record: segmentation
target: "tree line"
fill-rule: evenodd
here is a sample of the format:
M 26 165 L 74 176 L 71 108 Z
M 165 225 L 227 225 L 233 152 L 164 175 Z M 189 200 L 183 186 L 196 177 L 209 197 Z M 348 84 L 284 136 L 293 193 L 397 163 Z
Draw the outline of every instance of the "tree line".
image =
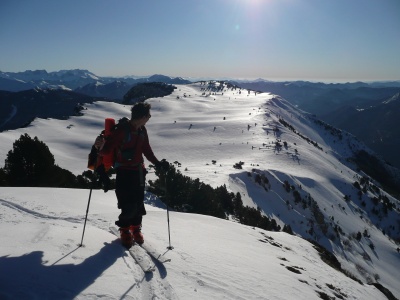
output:
M 203 214 L 225 219 L 233 218 L 242 224 L 252 226 L 271 231 L 280 231 L 281 227 L 277 224 L 276 220 L 267 217 L 258 209 L 243 205 L 240 193 L 233 193 L 228 191 L 225 185 L 214 188 L 209 185 L 202 182 L 198 179 L 193 179 L 184 175 L 171 164 L 169 170 L 164 172 L 156 171 L 158 178 L 154 181 L 149 180 L 149 191 L 159 196 L 161 200 L 176 211 Z

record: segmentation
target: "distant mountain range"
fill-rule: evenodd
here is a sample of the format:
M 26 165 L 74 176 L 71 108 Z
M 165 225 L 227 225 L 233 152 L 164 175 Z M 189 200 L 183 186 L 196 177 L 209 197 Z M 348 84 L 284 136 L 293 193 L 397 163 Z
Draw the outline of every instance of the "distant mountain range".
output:
M 109 101 L 122 102 L 124 95 L 137 85 L 145 83 L 157 82 L 169 84 L 185 84 L 191 82 L 180 78 L 173 78 L 162 75 L 155 75 L 143 78 L 135 78 L 129 77 L 123 78 L 101 77 L 94 74 L 87 70 L 63 70 L 55 72 L 48 72 L 44 70 L 28 71 L 15 73 L 11 72 L 0 72 L 0 131 L 9 130 L 27 126 L 36 118 L 56 118 L 61 119 L 78 114 L 82 103 L 91 103 L 98 100 Z
M 77 69 L 75 70 L 63 70 L 55 72 L 48 72 L 45 70 L 37 70 L 33 71 L 29 70 L 22 72 L 0 72 L 0 90 L 17 91 L 25 90 L 37 87 L 44 88 L 50 88 L 67 89 L 72 90 L 78 87 L 100 80 L 100 77 L 86 70 L 81 70 Z M 18 84 L 13 87 L 9 87 L 10 80 L 12 82 L 18 82 Z
M 333 84 L 316 83 L 300 81 L 290 82 L 272 82 L 258 81 L 256 82 L 241 82 L 235 83 L 243 88 L 264 92 L 269 92 L 280 96 L 286 99 L 303 110 L 321 116 L 328 114 L 337 109 L 346 105 L 350 105 L 356 108 L 364 108 L 391 97 L 400 91 L 400 82 L 373 83 L 369 84 L 361 82 Z
M 158 74 L 146 77 L 133 76 L 117 77 L 104 77 L 98 76 L 88 70 L 76 69 L 74 70 L 63 70 L 52 72 L 48 72 L 45 70 L 29 70 L 22 72 L 4 72 L 0 71 L 0 90 L 16 92 L 36 88 L 67 89 L 95 97 L 105 97 L 115 100 L 121 100 L 123 96 L 129 88 L 136 84 L 146 82 L 160 82 L 170 84 L 185 84 L 201 80 L 193 78 L 189 80 L 179 77 L 174 78 L 167 76 Z M 302 95 L 307 90 L 313 91 L 318 96 L 332 90 L 337 89 L 341 90 L 346 89 L 353 90 L 359 88 L 400 88 L 400 81 L 375 82 L 369 83 L 361 82 L 329 84 L 300 81 L 275 82 L 262 79 L 250 80 L 237 80 L 224 78 L 223 81 L 232 81 L 245 87 L 249 86 L 254 90 L 268 90 L 273 92 L 286 98 L 290 98 L 295 101 L 303 102 Z M 297 98 L 293 99 L 294 94 Z
M 97 100 L 107 100 L 103 98 L 96 98 L 66 90 L 44 89 L 36 88 L 18 92 L 0 91 L 0 131 L 15 129 L 28 126 L 35 118 L 49 118 L 66 119 L 73 115 L 79 115 L 83 108 L 82 103 L 91 103 Z
M 357 109 L 349 105 L 345 106 L 333 111 L 329 114 L 325 114 L 322 118 L 328 122 L 353 134 L 361 140 L 377 153 L 381 155 L 390 163 L 400 169 L 400 157 L 399 153 L 400 143 L 400 123 L 399 119 L 400 113 L 400 94 L 398 91 L 396 94 L 383 100 L 379 100 L 370 104 L 372 105 L 363 109 Z
M 119 82 L 115 82 L 105 85 L 98 84 L 99 89 L 93 89 L 92 92 L 96 97 L 90 96 L 73 91 L 61 89 L 48 89 L 37 88 L 16 92 L 0 91 L 0 131 L 10 130 L 28 126 L 35 118 L 45 118 L 66 119 L 71 116 L 80 115 L 83 109 L 83 104 L 97 101 L 120 102 L 124 104 L 130 104 L 150 98 L 163 97 L 173 92 L 176 86 L 160 82 L 148 82 L 138 83 L 132 86 Z M 98 97 L 102 94 L 108 94 L 114 91 L 120 91 L 124 89 L 122 96 L 123 100 L 113 101 L 106 97 Z M 87 92 L 91 91 L 87 88 Z M 109 87 L 102 90 L 105 87 Z
M 104 97 L 116 101 L 121 100 L 125 94 L 130 88 L 139 83 L 150 82 L 160 82 L 170 84 L 184 84 L 192 82 L 179 77 L 173 78 L 163 75 L 155 75 L 141 78 L 125 77 L 118 78 L 112 77 L 100 77 L 87 70 L 75 69 L 77 70 L 63 70 L 55 72 L 48 72 L 45 70 L 39 70 L 33 71 L 29 70 L 22 72 L 0 72 L 0 90 L 15 92 L 36 88 L 49 89 L 61 89 L 68 90 L 94 97 Z

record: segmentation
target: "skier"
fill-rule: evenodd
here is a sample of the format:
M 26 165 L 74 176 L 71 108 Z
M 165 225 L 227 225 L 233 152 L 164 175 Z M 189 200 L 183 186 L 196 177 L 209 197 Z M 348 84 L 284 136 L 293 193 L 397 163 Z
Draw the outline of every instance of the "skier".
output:
M 96 139 L 95 146 L 99 151 L 100 156 L 113 154 L 115 159 L 114 166 L 116 170 L 116 194 L 118 202 L 118 207 L 121 211 L 117 221 L 115 223 L 119 228 L 122 243 L 125 247 L 130 248 L 134 242 L 141 244 L 145 241 L 141 231 L 142 223 L 142 216 L 146 214 L 144 203 L 145 177 L 146 171 L 143 158 L 143 154 L 158 170 L 167 170 L 170 164 L 164 159 L 159 161 L 154 154 L 150 145 L 145 125 L 151 117 L 150 113 L 151 105 L 147 103 L 140 102 L 132 106 L 131 113 L 131 119 L 124 124 L 117 127 L 107 139 L 101 136 Z

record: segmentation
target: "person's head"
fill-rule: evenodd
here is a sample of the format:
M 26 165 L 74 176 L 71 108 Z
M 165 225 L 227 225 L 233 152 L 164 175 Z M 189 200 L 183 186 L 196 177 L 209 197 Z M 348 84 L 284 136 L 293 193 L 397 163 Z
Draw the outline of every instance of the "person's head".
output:
M 151 105 L 148 103 L 143 102 L 139 102 L 139 103 L 134 104 L 131 110 L 131 119 L 132 121 L 139 120 L 143 118 L 147 118 L 148 120 L 151 116 L 150 113 Z

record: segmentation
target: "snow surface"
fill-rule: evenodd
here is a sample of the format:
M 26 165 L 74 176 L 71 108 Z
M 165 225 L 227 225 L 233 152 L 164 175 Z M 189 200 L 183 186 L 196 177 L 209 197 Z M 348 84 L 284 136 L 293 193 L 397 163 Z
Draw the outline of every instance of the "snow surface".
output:
M 118 240 L 109 230 L 109 226 L 118 214 L 113 193 L 93 192 L 83 246 L 79 248 L 89 191 L 79 190 L 34 188 L 1 188 L 0 210 L 2 219 L 0 231 L 2 242 L 0 250 L 0 299 L 202 299 L 319 299 L 317 291 L 332 296 L 336 293 L 347 299 L 386 299 L 374 286 L 361 285 L 323 263 L 317 252 L 311 245 L 300 238 L 283 233 L 270 232 L 207 216 L 170 212 L 172 250 L 167 251 L 168 241 L 166 210 L 146 204 L 148 214 L 144 217 L 144 237 L 173 261 L 163 264 L 155 262 L 157 270 L 151 274 L 144 274 L 135 262 L 120 245 Z M 287 268 L 293 268 L 297 274 Z
M 382 228 L 398 235 L 398 211 L 389 212 L 387 219 L 381 220 L 368 213 L 370 203 L 364 208 L 356 203 L 357 191 L 352 184 L 358 175 L 346 160 L 353 150 L 365 147 L 345 132 L 341 141 L 315 124 L 309 115 L 300 111 L 275 95 L 228 89 L 217 91 L 218 82 L 213 87 L 196 83 L 180 86 L 169 96 L 147 100 L 152 104 L 152 117 L 147 125 L 152 147 L 157 157 L 180 163 L 182 173 L 216 187 L 225 184 L 230 191 L 241 193 L 244 204 L 258 208 L 281 225 L 290 224 L 297 237 L 281 232 L 270 232 L 207 216 L 171 212 L 171 233 L 173 250 L 167 251 L 168 239 L 165 209 L 153 195 L 147 194 L 147 215 L 144 219 L 143 230 L 147 241 L 164 251 L 173 261 L 163 264 L 156 263 L 157 271 L 146 276 L 108 230 L 119 214 L 114 192 L 93 191 L 83 248 L 79 247 L 89 190 L 25 188 L 0 188 L 1 245 L 0 250 L 0 299 L 99 299 L 319 299 L 325 295 L 342 299 L 387 299 L 374 286 L 357 283 L 323 263 L 312 245 L 300 237 L 316 240 L 336 255 L 344 268 L 364 282 L 379 282 L 400 298 L 399 274 L 400 262 L 396 244 L 382 233 Z M 87 104 L 82 116 L 66 120 L 36 119 L 30 127 L 0 133 L 0 163 L 4 161 L 15 140 L 24 132 L 37 137 L 48 145 L 58 165 L 79 175 L 85 170 L 88 152 L 97 134 L 102 130 L 105 117 L 129 117 L 130 106 L 107 102 Z M 310 235 L 311 212 L 294 203 L 282 186 L 285 180 L 317 201 L 329 229 L 326 235 L 316 226 Z M 254 178 L 257 174 L 265 176 L 270 181 L 267 187 L 256 184 Z M 352 237 L 356 232 L 368 230 L 370 237 L 357 241 Z M 339 225 L 346 234 L 339 239 L 334 238 L 333 225 Z M 298 131 L 293 132 L 278 122 L 281 117 Z M 287 142 L 287 147 L 275 148 L 276 139 Z M 299 132 L 318 144 L 322 151 L 300 136 Z M 244 162 L 242 171 L 232 167 L 239 161 Z M 344 202 L 343 195 L 351 195 L 354 201 Z M 398 201 L 388 196 L 397 206 Z

